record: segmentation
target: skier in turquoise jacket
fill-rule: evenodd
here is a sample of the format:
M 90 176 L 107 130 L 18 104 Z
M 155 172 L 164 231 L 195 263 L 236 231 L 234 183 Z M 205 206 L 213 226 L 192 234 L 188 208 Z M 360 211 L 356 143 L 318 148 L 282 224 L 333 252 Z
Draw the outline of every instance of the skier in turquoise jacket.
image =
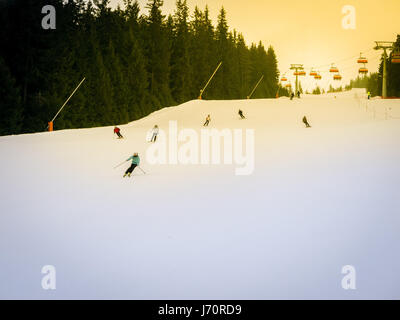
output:
M 133 156 L 129 157 L 126 161 L 130 161 L 131 159 L 131 165 L 126 171 L 123 177 L 127 177 L 126 176 L 130 177 L 133 171 L 140 163 L 140 159 L 138 153 L 134 153 Z

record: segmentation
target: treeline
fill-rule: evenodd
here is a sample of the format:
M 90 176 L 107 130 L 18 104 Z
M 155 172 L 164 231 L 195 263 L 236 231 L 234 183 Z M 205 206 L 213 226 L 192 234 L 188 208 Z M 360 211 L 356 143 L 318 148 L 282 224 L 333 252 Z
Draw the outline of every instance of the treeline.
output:
M 325 90 L 320 88 L 317 84 L 317 86 L 314 90 L 313 88 L 312 94 L 314 95 L 318 95 L 326 93 L 325 92 Z
M 343 87 L 341 86 L 337 88 L 334 88 L 331 84 L 329 87 L 327 91 L 324 91 L 326 90 L 322 88 L 322 90 L 317 84 L 317 86 L 316 88 L 312 90 L 311 94 L 316 95 L 324 94 L 326 93 L 330 93 L 343 92 Z M 308 94 L 308 92 L 305 93 Z
M 346 90 L 349 90 L 353 88 L 365 88 L 366 90 L 367 91 L 371 93 L 371 96 L 380 96 L 382 92 L 382 76 L 380 76 L 378 72 L 374 72 L 367 76 L 359 76 L 355 79 L 350 81 L 350 84 L 346 86 Z
M 343 87 L 341 86 L 337 88 L 335 88 L 330 84 L 328 89 L 327 92 L 328 93 L 344 92 L 343 91 Z
M 366 88 L 371 94 L 371 96 L 382 96 L 382 90 L 383 68 L 384 57 L 382 53 L 381 61 L 378 72 L 372 73 L 368 76 L 364 76 L 358 77 L 355 80 L 351 80 L 350 84 L 345 89 L 358 88 Z M 387 93 L 388 97 L 400 97 L 400 63 L 392 63 L 392 56 L 394 51 L 391 51 L 390 55 L 388 56 L 386 61 L 387 69 Z M 400 35 L 397 35 L 397 39 L 394 46 L 397 50 L 400 50 Z
M 225 9 L 221 9 L 215 27 L 210 19 L 208 8 L 203 11 L 196 7 L 191 15 L 185 0 L 177 0 L 175 12 L 167 17 L 162 14 L 163 0 L 150 0 L 147 4 L 147 14 L 141 14 L 138 1 L 124 0 L 124 8 L 110 9 L 108 0 L 13 0 L 0 3 L 1 28 L 0 67 L 0 135 L 42 131 L 82 78 L 87 79 L 57 119 L 54 126 L 58 129 L 101 126 L 126 123 L 144 116 L 160 108 L 177 104 L 197 98 L 201 89 L 221 60 L 223 64 L 202 98 L 209 99 L 234 99 L 245 98 L 261 76 L 266 76 L 252 97 L 257 98 L 275 97 L 278 88 L 277 58 L 272 47 L 266 49 L 262 43 L 247 45 L 242 34 L 229 29 Z M 44 30 L 40 24 L 45 14 L 41 13 L 42 7 L 50 4 L 56 8 L 56 30 Z

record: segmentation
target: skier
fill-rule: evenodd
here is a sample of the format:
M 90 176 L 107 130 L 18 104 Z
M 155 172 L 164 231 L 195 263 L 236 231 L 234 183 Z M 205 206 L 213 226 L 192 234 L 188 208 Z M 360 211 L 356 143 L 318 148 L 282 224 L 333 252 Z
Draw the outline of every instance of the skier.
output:
M 368 92 L 368 99 L 369 101 L 371 97 L 371 93 L 369 92 Z
M 297 91 L 297 97 L 300 98 L 300 91 Z
M 240 110 L 240 108 L 238 113 L 241 118 L 241 119 L 245 119 L 245 115 L 244 117 L 242 110 Z
M 306 126 L 306 128 L 310 128 L 311 127 L 310 124 L 309 124 L 307 119 L 305 115 L 302 120 L 303 122 Z
M 152 135 L 151 142 L 156 142 L 157 136 L 159 132 L 158 124 L 157 126 L 156 124 L 152 130 Z
M 294 96 L 294 95 L 293 91 L 290 96 L 290 100 L 293 100 Z
M 114 128 L 114 134 L 117 134 L 118 138 L 119 139 L 123 138 L 123 137 L 120 132 L 120 127 L 119 129 L 116 125 Z
M 130 177 L 133 171 L 140 163 L 140 159 L 138 153 L 134 153 L 133 156 L 129 157 L 126 161 L 132 160 L 131 166 L 127 169 L 123 177 L 127 176 Z
M 209 114 L 206 118 L 206 120 L 203 126 L 206 126 L 204 127 L 208 126 L 211 120 L 211 118 Z

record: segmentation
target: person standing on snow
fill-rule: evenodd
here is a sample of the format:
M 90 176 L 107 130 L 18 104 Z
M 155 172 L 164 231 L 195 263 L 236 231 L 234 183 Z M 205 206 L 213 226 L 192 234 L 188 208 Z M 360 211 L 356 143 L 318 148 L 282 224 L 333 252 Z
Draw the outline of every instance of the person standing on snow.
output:
M 206 126 L 204 127 L 208 126 L 211 120 L 211 118 L 209 114 L 206 118 L 206 120 L 203 126 Z
M 368 92 L 368 99 L 369 101 L 371 97 L 371 93 L 369 92 Z
M 158 124 L 157 126 L 156 124 L 152 130 L 152 137 L 150 142 L 156 142 L 157 136 L 159 132 Z
M 306 128 L 310 128 L 311 127 L 310 124 L 309 124 L 307 119 L 305 115 L 302 120 L 303 122 L 306 126 Z
M 300 91 L 297 91 L 297 97 L 300 98 Z
M 134 153 L 133 156 L 129 157 L 126 161 L 132 160 L 130 161 L 132 161 L 131 165 L 126 171 L 123 177 L 127 176 L 130 177 L 133 171 L 140 163 L 140 159 L 138 153 Z
M 290 100 L 293 100 L 294 96 L 294 95 L 293 91 L 290 95 Z
M 123 137 L 120 132 L 120 127 L 119 129 L 116 125 L 114 128 L 114 134 L 118 134 L 117 135 L 119 139 L 123 138 Z
M 240 108 L 238 113 L 241 118 L 241 119 L 245 119 L 244 115 L 243 114 L 242 109 L 241 111 Z

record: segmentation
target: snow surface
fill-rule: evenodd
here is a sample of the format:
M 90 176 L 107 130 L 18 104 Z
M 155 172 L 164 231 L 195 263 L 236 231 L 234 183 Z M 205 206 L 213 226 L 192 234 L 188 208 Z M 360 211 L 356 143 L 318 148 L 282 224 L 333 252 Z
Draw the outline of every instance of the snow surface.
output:
M 116 140 L 111 127 L 60 131 L 0 137 L 1 202 L 0 207 L 0 298 L 45 299 L 365 299 L 400 299 L 400 100 L 367 99 L 362 89 L 344 93 L 304 97 L 300 100 L 276 99 L 221 101 L 191 101 L 176 107 L 165 108 L 142 119 L 120 127 L 125 140 Z M 146 163 L 147 133 L 156 124 L 166 131 L 170 120 L 177 120 L 179 127 L 201 129 L 207 113 L 212 117 L 210 128 L 255 128 L 255 172 L 247 177 L 234 175 L 235 165 L 151 165 Z M 136 169 L 130 179 L 121 179 L 127 165 L 112 169 L 135 151 L 142 155 L 141 167 L 147 171 L 146 175 Z M 43 265 L 55 265 L 57 273 L 57 290 L 42 290 Z M 356 290 L 344 290 L 341 285 L 345 264 L 356 268 Z M 313 128 L 305 129 L 301 120 L 305 114 Z M 243 110 L 248 120 L 238 120 L 238 108 Z

